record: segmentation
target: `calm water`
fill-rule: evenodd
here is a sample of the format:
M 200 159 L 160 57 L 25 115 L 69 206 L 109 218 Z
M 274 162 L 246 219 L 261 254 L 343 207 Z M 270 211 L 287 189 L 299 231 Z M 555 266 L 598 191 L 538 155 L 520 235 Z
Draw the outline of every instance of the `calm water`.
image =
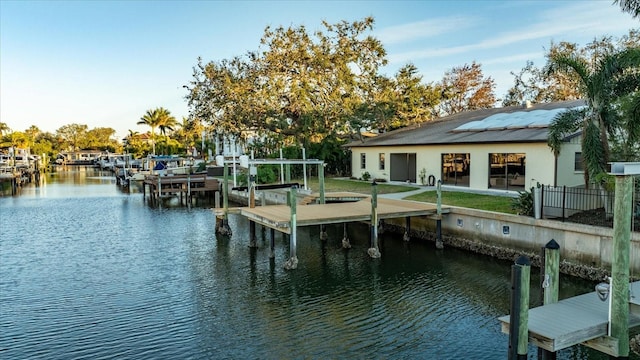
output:
M 109 174 L 81 168 L 74 171 L 49 174 L 40 187 L 26 187 L 19 196 L 0 197 L 0 358 L 5 359 L 347 359 L 506 359 L 509 338 L 501 332 L 497 317 L 509 313 L 510 263 L 449 249 L 437 252 L 431 244 L 407 243 L 386 234 L 382 241 L 382 259 L 372 260 L 366 254 L 369 233 L 365 225 L 355 224 L 349 228 L 353 247 L 350 251 L 341 250 L 342 226 L 328 227 L 330 239 L 324 246 L 318 239 L 318 227 L 302 228 L 298 236 L 299 269 L 287 272 L 281 267 L 288 257 L 288 241 L 276 233 L 276 260 L 269 260 L 268 237 L 255 249 L 248 248 L 248 226 L 244 219 L 232 216 L 230 220 L 234 235 L 229 239 L 215 237 L 212 209 L 175 207 L 158 209 L 146 205 L 140 192 L 127 193 L 118 188 Z M 591 291 L 593 284 L 564 278 L 560 296 Z M 579 347 L 559 353 L 560 359 L 604 359 L 608 358 Z M 532 284 L 537 284 L 537 269 L 533 271 Z

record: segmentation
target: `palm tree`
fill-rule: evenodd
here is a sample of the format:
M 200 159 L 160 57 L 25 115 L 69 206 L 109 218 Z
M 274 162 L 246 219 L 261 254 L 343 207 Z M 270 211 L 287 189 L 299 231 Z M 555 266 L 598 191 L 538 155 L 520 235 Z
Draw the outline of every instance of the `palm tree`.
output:
M 548 144 L 557 156 L 567 135 L 581 131 L 582 139 L 582 156 L 585 167 L 585 185 L 588 186 L 589 181 L 605 171 L 610 155 L 608 136 L 619 130 L 624 124 L 615 105 L 617 100 L 638 90 L 638 83 L 628 79 L 637 77 L 637 71 L 633 70 L 640 66 L 640 48 L 630 48 L 620 52 L 604 55 L 594 68 L 590 68 L 586 60 L 574 55 L 562 55 L 552 56 L 549 61 L 549 71 L 556 71 L 576 74 L 580 81 L 580 90 L 587 106 L 582 109 L 573 109 L 558 115 L 549 126 Z
M 635 18 L 640 18 L 640 0 L 616 0 L 613 2 L 619 4 L 623 12 L 629 13 L 630 14 Z
M 6 133 L 7 134 L 11 132 L 11 130 L 7 123 L 1 122 L 0 123 L 0 136 L 2 136 Z
M 152 146 L 152 152 L 155 156 L 155 131 L 158 127 L 163 135 L 166 130 L 172 130 L 176 122 L 175 118 L 171 115 L 169 110 L 160 107 L 155 109 L 147 111 L 140 119 L 137 123 L 139 125 L 147 125 L 151 128 Z

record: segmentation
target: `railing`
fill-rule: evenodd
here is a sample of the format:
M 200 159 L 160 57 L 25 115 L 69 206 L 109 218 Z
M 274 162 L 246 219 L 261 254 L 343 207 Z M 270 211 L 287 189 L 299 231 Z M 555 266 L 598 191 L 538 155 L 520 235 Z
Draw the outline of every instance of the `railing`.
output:
M 564 220 L 575 214 L 586 211 L 599 209 L 603 209 L 607 218 L 613 218 L 615 196 L 614 192 L 605 190 L 595 186 L 591 188 L 562 186 L 558 187 L 547 185 L 543 185 L 540 190 L 541 208 L 541 214 L 543 218 L 559 218 Z M 640 221 L 640 192 L 637 188 L 633 196 L 633 201 L 632 210 L 634 221 Z

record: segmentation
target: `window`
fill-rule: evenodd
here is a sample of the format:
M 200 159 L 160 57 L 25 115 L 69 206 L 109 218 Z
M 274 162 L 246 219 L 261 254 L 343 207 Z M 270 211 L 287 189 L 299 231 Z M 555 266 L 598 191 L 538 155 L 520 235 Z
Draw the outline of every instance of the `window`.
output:
M 362 153 L 360 157 L 361 157 L 361 169 L 366 169 L 366 154 L 364 153 Z
M 448 154 L 441 154 L 442 173 L 441 175 L 442 183 L 448 185 L 469 186 L 470 182 L 470 153 L 450 153 Z
M 524 190 L 526 169 L 526 154 L 522 153 L 489 153 L 489 188 L 506 189 L 515 188 Z
M 574 166 L 574 171 L 579 172 L 584 172 L 584 166 L 582 154 L 581 152 L 577 152 L 575 153 Z
M 385 154 L 383 153 L 379 153 L 379 170 L 385 170 Z

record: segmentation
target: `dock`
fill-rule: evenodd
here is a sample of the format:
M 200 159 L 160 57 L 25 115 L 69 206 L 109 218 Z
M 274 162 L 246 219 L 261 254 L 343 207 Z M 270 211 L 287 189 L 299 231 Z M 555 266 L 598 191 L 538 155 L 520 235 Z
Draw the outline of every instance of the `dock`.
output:
M 220 190 L 220 184 L 217 178 L 207 176 L 207 174 L 177 174 L 175 175 L 147 175 L 143 182 L 143 197 L 146 197 L 147 189 L 149 187 L 149 193 L 152 203 L 163 197 L 177 195 L 188 200 L 195 194 L 212 194 Z
M 576 345 L 581 344 L 609 354 L 617 353 L 617 339 L 608 336 L 609 302 L 600 300 L 595 291 L 589 293 L 565 299 L 553 304 L 549 304 L 530 309 L 528 313 L 528 323 L 529 343 L 551 352 L 555 352 Z M 634 282 L 630 284 L 629 319 L 629 329 L 640 325 L 640 282 Z M 510 315 L 499 317 L 502 332 L 509 334 Z
M 297 226 L 323 225 L 353 222 L 367 222 L 371 220 L 372 206 L 370 196 L 356 193 L 329 193 L 325 195 L 327 203 L 323 204 L 312 204 L 298 206 L 296 210 L 296 220 Z M 238 213 L 251 221 L 286 234 L 291 234 L 291 208 L 287 205 L 271 205 L 251 208 L 247 207 L 235 208 L 234 212 Z M 437 211 L 436 205 L 411 201 L 377 198 L 377 214 L 379 219 L 436 215 Z M 443 213 L 449 212 L 447 208 L 443 208 Z M 331 202 L 333 201 L 347 201 L 345 202 Z

